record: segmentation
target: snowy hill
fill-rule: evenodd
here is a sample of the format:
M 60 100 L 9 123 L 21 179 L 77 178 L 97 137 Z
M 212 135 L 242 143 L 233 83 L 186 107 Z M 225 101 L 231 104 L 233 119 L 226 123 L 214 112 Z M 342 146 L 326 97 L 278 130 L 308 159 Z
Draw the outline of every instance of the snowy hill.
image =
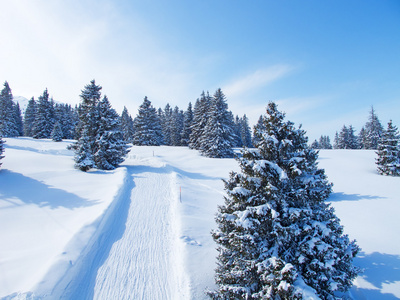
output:
M 14 96 L 13 98 L 14 102 L 19 104 L 21 110 L 22 116 L 23 116 L 29 101 L 30 100 L 22 96 Z
M 23 299 L 27 297 L 48 299 L 91 299 L 206 299 L 204 289 L 213 289 L 216 248 L 209 231 L 215 227 L 214 218 L 218 205 L 223 203 L 224 190 L 221 178 L 227 178 L 230 170 L 239 170 L 234 159 L 212 159 L 203 157 L 196 151 L 181 147 L 133 147 L 122 167 L 114 171 L 94 171 L 85 173 L 74 169 L 72 152 L 65 149 L 69 141 L 57 143 L 47 140 L 35 140 L 28 138 L 6 139 L 5 158 L 0 170 L 0 299 Z M 397 216 L 400 209 L 400 178 L 377 176 L 374 163 L 375 155 L 374 151 L 336 150 L 320 151 L 320 165 L 334 184 L 334 192 L 330 199 L 350 238 L 357 240 L 363 251 L 355 262 L 366 270 L 356 281 L 350 295 L 355 299 L 400 299 L 400 241 L 398 233 L 400 220 Z

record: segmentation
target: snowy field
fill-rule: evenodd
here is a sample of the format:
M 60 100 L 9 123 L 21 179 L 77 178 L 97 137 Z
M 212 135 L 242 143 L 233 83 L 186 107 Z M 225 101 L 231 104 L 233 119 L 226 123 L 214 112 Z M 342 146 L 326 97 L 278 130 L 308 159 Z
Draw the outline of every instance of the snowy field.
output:
M 213 280 L 216 252 L 210 232 L 215 226 L 214 217 L 218 205 L 223 203 L 224 190 L 221 178 L 227 178 L 230 171 L 239 169 L 234 159 L 211 159 L 200 156 L 197 151 L 181 147 L 133 147 L 123 165 L 115 171 L 95 171 L 84 173 L 73 168 L 73 153 L 65 149 L 69 142 L 56 143 L 48 140 L 35 140 L 28 138 L 8 138 L 6 142 L 5 156 L 0 172 L 0 299 L 207 299 L 203 290 L 214 288 Z M 334 192 L 330 199 L 350 238 L 357 240 L 363 251 L 354 262 L 366 270 L 355 282 L 350 294 L 353 299 L 400 299 L 400 217 L 400 178 L 385 177 L 376 174 L 374 161 L 376 154 L 372 151 L 342 150 L 325 150 L 320 152 L 320 167 L 325 168 L 330 181 L 334 182 Z

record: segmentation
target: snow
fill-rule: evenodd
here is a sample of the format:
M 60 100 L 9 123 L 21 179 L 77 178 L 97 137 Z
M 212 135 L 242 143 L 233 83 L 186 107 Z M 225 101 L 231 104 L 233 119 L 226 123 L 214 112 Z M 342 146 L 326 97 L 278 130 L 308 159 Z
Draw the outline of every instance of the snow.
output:
M 227 179 L 230 171 L 240 171 L 235 159 L 212 159 L 201 156 L 198 151 L 182 147 L 134 146 L 121 167 L 113 171 L 98 171 L 82 172 L 74 169 L 73 153 L 65 148 L 71 141 L 55 142 L 48 140 L 36 140 L 28 138 L 7 138 L 5 146 L 5 155 L 0 171 L 0 272 L 0 299 L 77 299 L 77 295 L 86 299 L 207 299 L 204 290 L 214 288 L 214 273 L 217 251 L 209 231 L 216 227 L 214 219 L 218 205 L 223 204 L 224 188 L 221 178 Z M 355 299 L 400 299 L 400 240 L 398 236 L 400 220 L 397 216 L 400 208 L 400 178 L 377 175 L 374 151 L 356 150 L 321 150 L 319 163 L 334 184 L 334 192 L 329 199 L 351 239 L 356 239 L 362 250 L 355 263 L 366 271 L 356 279 L 349 295 Z M 299 279 L 295 284 L 307 299 L 317 299 L 314 292 Z M 247 194 L 246 190 L 236 190 L 237 193 Z M 260 207 L 260 213 L 269 207 Z M 315 223 L 322 230 L 328 230 Z

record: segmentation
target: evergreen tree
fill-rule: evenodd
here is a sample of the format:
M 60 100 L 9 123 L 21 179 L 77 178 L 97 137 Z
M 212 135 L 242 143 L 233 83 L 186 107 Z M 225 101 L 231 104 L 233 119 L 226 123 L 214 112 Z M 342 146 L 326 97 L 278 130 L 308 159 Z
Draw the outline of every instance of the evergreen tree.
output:
M 224 158 L 233 156 L 232 146 L 234 141 L 233 138 L 233 123 L 232 116 L 228 110 L 228 106 L 226 102 L 226 98 L 221 89 L 217 89 L 212 100 L 208 117 L 207 122 L 204 128 L 204 132 L 201 138 L 201 146 L 200 150 L 203 155 L 214 158 Z
M 0 137 L 0 161 L 6 156 L 2 155 L 4 152 L 4 145 L 5 141 L 3 140 L 1 134 Z M 0 163 L 0 167 L 2 165 L 1 161 Z
M 61 126 L 59 122 L 57 121 L 54 126 L 52 131 L 51 136 L 52 140 L 56 142 L 62 141 L 63 134 Z
M 381 139 L 378 145 L 378 149 L 377 153 L 378 157 L 376 161 L 378 173 L 382 175 L 400 176 L 400 159 L 399 136 L 398 128 L 389 121 L 386 131 L 384 131 Z
M 244 115 L 240 120 L 241 125 L 240 128 L 240 135 L 243 146 L 248 147 L 252 147 L 252 139 L 251 132 L 247 116 L 244 113 Z
M 124 105 L 123 113 L 122 111 L 121 118 L 121 125 L 124 139 L 127 143 L 131 143 L 132 141 L 134 129 L 133 131 L 133 120 L 126 107 Z
M 337 148 L 335 149 L 356 149 L 358 148 L 357 137 L 356 137 L 354 128 L 353 128 L 351 124 L 348 128 L 344 125 L 340 133 L 339 134 L 337 144 Z
M 234 139 L 233 146 L 236 147 L 243 147 L 243 144 L 241 136 L 242 128 L 242 121 L 237 114 L 235 118 L 233 131 L 234 135 L 233 137 Z
M 332 145 L 331 145 L 329 136 L 325 136 L 321 135 L 321 136 L 318 143 L 319 145 L 319 149 L 332 149 Z
M 96 144 L 96 140 L 98 137 L 98 123 L 99 119 L 98 110 L 98 104 L 100 100 L 102 87 L 96 84 L 94 79 L 89 84 L 85 86 L 80 95 L 81 101 L 78 111 L 79 122 L 77 126 L 77 131 L 78 141 L 71 147 L 75 152 L 75 167 L 83 171 L 87 171 L 91 168 L 95 167 L 94 154 L 97 150 Z
M 191 128 L 191 132 L 189 144 L 189 148 L 198 150 L 202 150 L 202 139 L 205 132 L 205 127 L 207 123 L 209 115 L 210 107 L 212 101 L 209 93 L 205 94 L 203 90 L 200 99 L 197 99 L 194 107 L 193 118 L 193 124 Z
M 179 110 L 178 106 L 175 106 L 174 110 L 172 111 L 171 120 L 171 130 L 170 135 L 171 141 L 171 145 L 176 146 L 181 146 L 181 134 L 183 130 L 184 126 L 184 116 L 183 111 Z
M 254 125 L 253 132 L 253 143 L 251 144 L 255 145 L 259 143 L 260 141 L 257 137 L 255 133 L 257 132 L 261 132 L 265 129 L 264 126 L 264 119 L 262 115 L 261 114 L 256 125 Z
M 181 145 L 183 146 L 187 146 L 189 145 L 190 137 L 192 131 L 191 129 L 193 122 L 193 115 L 192 106 L 191 102 L 189 102 L 188 107 L 184 114 L 184 118 L 183 127 L 181 135 Z
M 39 139 L 50 138 L 55 123 L 54 106 L 54 102 L 49 100 L 49 95 L 47 89 L 45 89 L 42 95 L 38 97 L 38 102 L 36 108 L 36 114 L 34 124 L 32 131 L 34 138 Z
M 312 144 L 309 146 L 313 149 L 321 149 L 320 143 L 316 140 L 314 140 Z
M 336 149 L 340 149 L 340 145 L 339 136 L 338 132 L 336 131 L 334 139 L 334 143 L 333 148 Z
M 14 112 L 15 126 L 15 130 L 17 135 L 15 136 L 22 136 L 23 134 L 23 123 L 21 111 L 19 104 L 20 103 L 16 103 L 15 105 L 14 103 Z
M 115 168 L 123 161 L 124 157 L 128 152 L 126 144 L 121 130 L 120 117 L 111 106 L 106 95 L 100 102 L 102 86 L 97 85 L 93 79 L 82 91 L 80 96 L 82 101 L 78 110 L 79 117 L 78 132 L 79 139 L 71 148 L 75 150 L 75 166 L 83 171 L 87 171 L 91 168 L 95 167 L 99 169 L 110 170 Z
M 129 151 L 123 136 L 121 128 L 120 118 L 116 111 L 111 106 L 106 96 L 105 95 L 98 105 L 98 123 L 97 121 L 98 129 L 95 145 L 96 146 L 93 157 L 96 167 L 103 170 L 110 170 L 115 169 L 118 165 L 124 161 L 124 158 Z
M 359 148 L 358 143 L 357 135 L 355 134 L 355 130 L 353 126 L 351 125 L 349 125 L 348 130 L 348 145 L 347 149 L 357 149 Z
M 23 124 L 24 131 L 24 135 L 30 137 L 34 136 L 33 135 L 33 127 L 35 122 L 36 112 L 36 102 L 34 99 L 34 97 L 32 97 L 29 101 L 27 107 L 25 111 L 24 118 L 24 126 Z
M 365 138 L 365 143 L 363 146 L 364 149 L 371 149 L 376 150 L 378 146 L 378 143 L 382 135 L 383 131 L 383 127 L 380 122 L 379 119 L 374 110 L 372 106 L 371 108 L 370 115 L 369 114 L 368 122 L 364 125 L 366 135 Z
M 145 96 L 143 103 L 140 105 L 137 116 L 134 120 L 134 126 L 133 145 L 148 145 L 159 146 L 162 142 L 162 129 L 159 117 L 155 108 L 152 106 L 150 101 Z
M 173 130 L 172 121 L 172 113 L 173 113 L 172 109 L 169 104 L 170 103 L 167 103 L 163 111 L 162 110 L 160 121 L 162 129 L 163 140 L 163 144 L 166 145 L 172 145 L 172 134 Z
M 218 265 L 216 272 L 217 291 L 209 293 L 213 299 L 302 299 L 301 283 L 311 287 L 321 299 L 335 299 L 334 292 L 344 292 L 350 288 L 353 280 L 359 272 L 358 268 L 352 265 L 353 258 L 359 250 L 354 241 L 350 242 L 332 208 L 325 201 L 331 193 L 331 185 L 327 180 L 324 170 L 317 168 L 318 152 L 307 147 L 307 138 L 302 128 L 296 129 L 291 121 L 284 121 L 284 114 L 278 111 L 275 103 L 269 103 L 263 121 L 265 129 L 254 131 L 258 142 L 255 150 L 244 149 L 238 159 L 242 173 L 231 172 L 229 180 L 224 183 L 227 194 L 224 205 L 219 207 L 219 212 L 216 218 L 218 229 L 212 233 L 218 245 Z
M 16 110 L 11 89 L 7 81 L 6 81 L 3 88 L 0 93 L 0 134 L 4 137 L 14 137 L 20 135 L 19 130 L 18 121 L 19 121 Z
M 366 149 L 367 141 L 367 135 L 366 131 L 364 127 L 363 126 L 359 133 L 357 140 L 357 144 L 358 143 L 360 149 Z

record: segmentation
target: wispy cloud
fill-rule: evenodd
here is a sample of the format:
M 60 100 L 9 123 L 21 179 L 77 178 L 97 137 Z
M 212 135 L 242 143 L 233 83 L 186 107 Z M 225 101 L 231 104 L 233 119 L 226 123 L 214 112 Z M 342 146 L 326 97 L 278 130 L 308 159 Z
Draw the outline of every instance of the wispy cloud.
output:
M 288 65 L 275 65 L 266 68 L 257 70 L 240 78 L 236 79 L 232 82 L 223 87 L 224 92 L 231 97 L 235 97 L 249 91 L 264 87 L 265 86 L 280 78 L 281 78 L 293 71 L 295 67 Z

